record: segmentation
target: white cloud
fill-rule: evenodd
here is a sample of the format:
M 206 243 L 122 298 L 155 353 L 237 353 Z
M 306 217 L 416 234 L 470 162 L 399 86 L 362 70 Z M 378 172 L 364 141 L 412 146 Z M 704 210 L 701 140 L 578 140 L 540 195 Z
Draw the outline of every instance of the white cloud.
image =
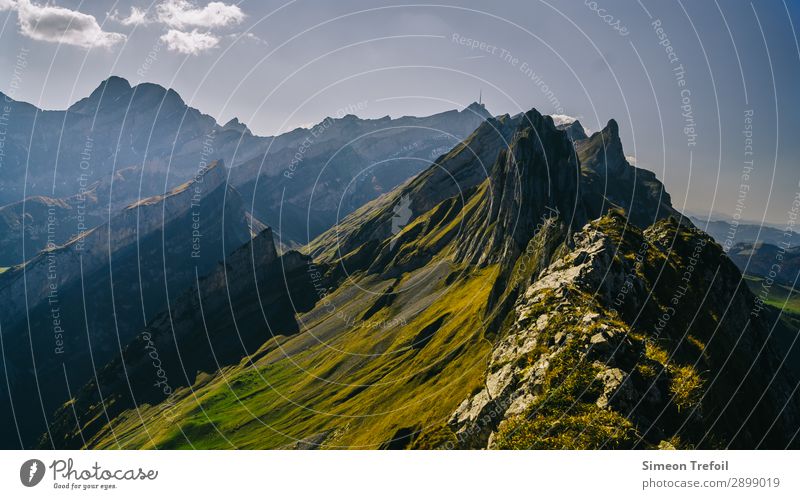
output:
M 190 32 L 186 32 L 174 29 L 172 29 L 159 38 L 166 43 L 168 49 L 174 51 L 184 54 L 191 55 L 196 55 L 202 52 L 215 48 L 219 42 L 219 38 L 209 33 L 205 33 L 194 30 Z
M 250 41 L 262 44 L 267 44 L 255 35 L 250 33 L 236 33 L 225 35 L 219 33 L 218 29 L 240 24 L 247 17 L 237 5 L 216 1 L 211 2 L 204 6 L 198 6 L 195 2 L 187 0 L 163 0 L 152 12 L 132 6 L 128 17 L 123 17 L 115 10 L 109 17 L 116 22 L 128 26 L 156 24 L 166 26 L 169 30 L 159 38 L 166 43 L 168 50 L 190 55 L 196 55 L 214 48 L 220 44 L 221 38 L 232 39 L 238 38 L 242 41 Z M 2 2 L 11 0 L 0 0 Z
M 215 28 L 236 25 L 242 22 L 246 16 L 242 10 L 236 5 L 214 1 L 201 8 L 186 0 L 167 0 L 156 7 L 158 21 L 172 28 L 181 29 L 192 28 Z
M 114 11 L 110 18 L 115 21 L 126 26 L 145 25 L 149 24 L 151 22 L 147 15 L 147 11 L 132 6 L 130 13 L 127 17 L 120 17 L 118 11 Z
M 635 165 L 637 161 L 635 156 L 631 155 L 626 155 L 625 158 L 631 165 Z
M 50 5 L 42 6 L 34 4 L 29 0 L 19 0 L 15 2 L 7 0 L 0 0 L 0 10 L 16 9 L 20 31 L 23 35 L 35 40 L 73 45 L 85 48 L 98 47 L 108 48 L 127 39 L 123 34 L 103 31 L 94 16 L 64 8 Z

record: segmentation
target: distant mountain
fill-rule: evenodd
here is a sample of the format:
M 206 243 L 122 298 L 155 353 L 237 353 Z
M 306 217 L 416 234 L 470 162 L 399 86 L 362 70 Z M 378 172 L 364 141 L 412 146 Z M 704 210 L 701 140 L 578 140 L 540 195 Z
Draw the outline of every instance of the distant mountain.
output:
M 134 87 L 120 77 L 110 77 L 89 95 L 63 111 L 42 111 L 29 104 L 6 99 L 10 108 L 4 164 L 5 171 L 0 183 L 0 205 L 16 202 L 28 196 L 69 197 L 80 193 L 96 182 L 109 178 L 117 170 L 134 166 L 147 173 L 158 173 L 158 180 L 149 177 L 141 186 L 141 197 L 165 192 L 165 185 L 176 185 L 195 175 L 203 158 L 203 148 L 214 147 L 214 154 L 206 162 L 223 157 L 230 165 L 240 139 L 242 143 L 236 153 L 237 158 L 245 157 L 256 149 L 262 149 L 268 140 L 219 127 L 213 119 L 188 106 L 175 91 L 150 83 L 143 83 Z
M 570 123 L 565 123 L 557 126 L 557 128 L 566 132 L 569 139 L 575 142 L 588 139 L 585 130 L 579 120 L 576 120 Z
M 743 223 L 735 224 L 731 222 L 710 219 L 693 216 L 689 217 L 695 225 L 708 233 L 727 251 L 739 243 L 752 243 L 761 242 L 773 245 L 787 244 L 791 246 L 800 246 L 800 234 L 793 231 L 787 231 L 764 224 Z
M 0 275 L 0 322 L 3 334 L 3 380 L 0 391 L 1 420 L 6 429 L 16 427 L 26 448 L 39 436 L 54 408 L 71 398 L 70 393 L 86 381 L 97 367 L 109 361 L 175 297 L 196 286 L 197 279 L 210 271 L 230 252 L 250 240 L 252 233 L 262 231 L 265 226 L 251 217 L 238 193 L 225 182 L 227 175 L 222 163 L 214 163 L 195 179 L 163 195 L 147 198 L 127 207 L 107 221 L 60 246 L 49 248 L 23 264 L 12 267 Z M 4 445 L 19 444 L 16 431 L 3 432 Z
M 739 243 L 732 247 L 728 254 L 731 259 L 743 273 L 758 277 L 768 278 L 773 282 L 790 286 L 796 286 L 800 284 L 797 280 L 800 273 L 800 247 L 794 247 L 778 246 L 762 242 L 756 243 Z
M 31 257 L 49 245 L 54 246 L 62 244 L 79 233 L 75 232 L 71 236 L 57 229 L 64 226 L 72 226 L 77 228 L 79 224 L 84 223 L 90 228 L 102 223 L 102 214 L 90 209 L 79 219 L 78 208 L 85 199 L 85 204 L 89 206 L 95 205 L 95 200 L 88 196 L 83 199 L 73 196 L 65 198 L 52 198 L 44 196 L 32 196 L 25 200 L 0 207 L 0 240 L 2 244 L 0 251 L 0 267 L 8 267 L 26 261 L 25 255 Z
M 231 181 L 253 205 L 254 214 L 276 229 L 284 243 L 305 244 L 366 203 L 386 193 L 427 168 L 490 117 L 484 106 L 473 104 L 461 111 L 449 111 L 422 118 L 414 117 L 363 119 L 350 115 L 337 119 L 329 118 L 303 132 L 305 136 L 300 145 L 279 150 L 269 149 L 264 155 L 242 163 L 232 170 Z
M 141 172 L 138 167 L 129 167 L 116 170 L 113 176 L 105 177 L 93 183 L 80 193 L 70 196 L 59 198 L 43 196 L 32 196 L 20 201 L 0 207 L 0 266 L 11 266 L 22 263 L 36 256 L 36 254 L 49 246 L 59 246 L 105 222 L 112 216 L 127 206 L 147 197 L 141 189 L 141 185 L 153 185 L 162 180 L 158 175 L 147 172 Z
M 3 171 L 0 186 L 0 265 L 7 266 L 32 258 L 50 242 L 59 245 L 95 227 L 131 203 L 151 196 L 165 194 L 173 187 L 192 179 L 218 157 L 230 162 L 264 149 L 270 138 L 255 138 L 245 130 L 218 126 L 214 119 L 188 106 L 175 91 L 145 82 L 132 88 L 123 78 L 110 77 L 88 96 L 63 111 L 42 111 L 29 104 L 4 99 L 10 109 L 4 153 Z
M 768 311 L 751 319 L 756 302 L 734 265 L 714 242 L 674 210 L 656 177 L 625 163 L 615 121 L 593 136 L 576 140 L 580 129 L 558 130 L 550 117 L 531 112 L 489 119 L 419 175 L 357 209 L 304 248 L 310 258 L 294 252 L 279 259 L 265 232 L 199 287 L 197 297 L 187 294 L 176 300 L 177 320 L 160 315 L 115 359 L 59 409 L 42 446 L 104 448 L 629 448 L 796 448 L 794 436 L 800 427 L 800 401 L 794 391 L 797 350 L 787 351 L 789 331 Z M 152 351 L 163 352 L 171 390 L 153 389 Z M 292 301 L 291 314 L 284 308 L 277 327 L 258 318 L 259 305 L 265 301 L 263 320 L 268 322 L 283 299 Z M 206 326 L 195 310 L 211 310 L 214 324 Z M 173 366 L 185 348 L 189 359 L 185 370 Z M 238 323 L 253 327 L 240 333 Z
M 349 115 L 339 119 L 327 118 L 310 129 L 299 128 L 275 137 L 257 137 L 235 117 L 224 125 L 188 105 L 174 90 L 146 82 L 132 87 L 125 79 L 111 76 L 89 95 L 63 111 L 42 111 L 27 103 L 7 99 L 10 116 L 4 149 L 3 175 L 0 179 L 0 266 L 18 265 L 46 247 L 48 240 L 60 245 L 137 200 L 164 193 L 189 180 L 213 160 L 220 159 L 231 167 L 231 181 L 257 216 L 277 229 L 283 246 L 305 243 L 357 208 L 427 168 L 433 160 L 472 132 L 489 114 L 483 106 L 475 103 L 460 111 L 450 111 L 423 118 L 408 117 L 365 120 Z
M 462 201 L 489 177 L 491 169 L 500 151 L 508 146 L 523 118 L 504 115 L 485 121 L 461 143 L 434 161 L 434 165 L 396 189 L 363 206 L 342 220 L 335 230 L 328 231 L 312 241 L 307 250 L 310 254 L 326 259 L 334 258 L 336 254 L 347 255 L 359 247 L 371 241 L 386 239 L 399 234 L 393 227 L 392 220 L 395 216 L 394 209 L 405 198 L 408 202 L 409 218 L 403 223 L 408 224 L 421 214 L 430 210 L 445 200 L 457 198 Z

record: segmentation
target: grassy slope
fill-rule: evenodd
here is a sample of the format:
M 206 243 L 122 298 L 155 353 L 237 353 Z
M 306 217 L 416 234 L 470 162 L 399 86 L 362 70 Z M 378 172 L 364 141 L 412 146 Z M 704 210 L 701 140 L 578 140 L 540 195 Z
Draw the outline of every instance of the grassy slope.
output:
M 343 330 L 337 313 L 350 314 L 348 307 L 363 311 L 363 305 L 344 299 L 335 313 L 324 313 L 322 304 L 308 314 L 307 331 L 297 336 L 268 343 L 253 358 L 253 366 L 247 361 L 204 379 L 160 406 L 139 408 L 144 425 L 136 411 L 128 411 L 113 422 L 113 433 L 107 428 L 91 446 L 103 448 L 189 448 L 271 448 L 291 446 L 299 439 L 327 435 L 324 447 L 377 447 L 402 428 L 440 424 L 466 396 L 480 386 L 490 344 L 481 340 L 483 311 L 496 269 L 486 268 L 448 286 L 436 275 L 434 284 L 424 288 L 424 297 L 410 291 L 411 299 L 404 303 L 400 300 L 378 311 L 371 321 L 396 319 L 419 303 L 427 305 L 397 327 L 382 329 L 359 323 Z M 444 316 L 441 328 L 427 341 L 418 338 L 417 346 L 412 344 L 420 331 Z M 334 303 L 349 290 L 340 288 L 330 299 Z M 416 276 L 406 276 L 402 282 L 412 282 Z M 431 272 L 427 266 L 417 273 Z

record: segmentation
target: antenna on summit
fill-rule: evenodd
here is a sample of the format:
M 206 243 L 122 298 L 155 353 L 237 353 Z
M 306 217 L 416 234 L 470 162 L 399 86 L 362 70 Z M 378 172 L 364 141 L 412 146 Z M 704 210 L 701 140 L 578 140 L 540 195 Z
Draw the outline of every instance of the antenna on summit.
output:
M 480 89 L 479 92 L 479 102 L 478 100 L 479 105 L 482 105 L 482 89 Z

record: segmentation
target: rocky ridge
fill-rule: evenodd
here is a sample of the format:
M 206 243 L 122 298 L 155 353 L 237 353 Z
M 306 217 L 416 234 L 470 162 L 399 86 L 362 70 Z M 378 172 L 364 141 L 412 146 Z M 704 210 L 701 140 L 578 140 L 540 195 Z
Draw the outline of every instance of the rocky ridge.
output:
M 575 236 L 575 248 L 545 269 L 515 304 L 512 325 L 492 351 L 484 389 L 462 402 L 449 421 L 452 437 L 439 444 L 471 448 L 702 448 L 724 446 L 736 448 L 783 447 L 798 428 L 798 401 L 791 398 L 794 379 L 780 363 L 782 355 L 766 321 L 748 320 L 747 313 L 755 308 L 753 297 L 744 287 L 736 285 L 740 275 L 709 236 L 670 220 L 661 221 L 642 232 L 629 226 L 622 215 L 613 214 L 591 223 Z M 686 248 L 697 266 L 688 282 L 681 283 Z M 675 282 L 687 285 L 685 289 L 673 286 Z

